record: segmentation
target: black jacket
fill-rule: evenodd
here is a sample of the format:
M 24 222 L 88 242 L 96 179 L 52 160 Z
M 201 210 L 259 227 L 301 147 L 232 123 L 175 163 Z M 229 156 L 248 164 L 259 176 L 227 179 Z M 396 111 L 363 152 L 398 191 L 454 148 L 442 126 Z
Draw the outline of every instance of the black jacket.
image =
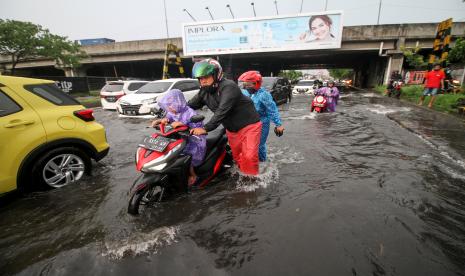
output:
M 251 99 L 243 94 L 237 84 L 230 80 L 223 79 L 219 84 L 218 89 L 215 89 L 215 92 L 208 92 L 202 88 L 188 103 L 189 106 L 194 109 L 199 109 L 206 105 L 214 114 L 208 123 L 205 124 L 205 128 L 207 132 L 216 129 L 221 123 L 229 131 L 236 132 L 248 125 L 259 122 L 260 119 L 258 114 Z

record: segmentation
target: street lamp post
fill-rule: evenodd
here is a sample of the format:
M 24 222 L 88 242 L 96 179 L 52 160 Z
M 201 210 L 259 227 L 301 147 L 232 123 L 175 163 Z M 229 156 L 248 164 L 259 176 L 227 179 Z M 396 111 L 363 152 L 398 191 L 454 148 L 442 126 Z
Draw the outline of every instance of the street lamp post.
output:
M 167 36 L 168 39 L 169 37 L 168 24 L 167 17 L 166 2 L 166 0 L 163 0 L 164 6 L 165 21 Z
M 303 12 L 302 11 L 303 5 L 303 0 L 301 0 L 300 12 L 299 13 Z
M 276 10 L 277 15 L 279 15 L 277 4 L 277 1 L 275 0 L 274 2 Z
M 226 6 L 229 10 L 233 19 L 234 19 L 234 15 L 232 11 L 231 7 L 228 3 Z
M 194 22 L 196 22 L 196 19 L 191 15 L 187 9 L 183 9 L 183 11 L 187 13 Z
M 380 18 L 380 14 L 382 5 L 382 0 L 380 0 L 379 3 L 378 16 L 377 21 L 377 25 L 379 25 Z
M 254 2 L 251 2 L 251 5 L 253 9 L 254 15 L 255 18 L 256 16 L 256 14 L 254 6 Z
M 325 0 L 325 12 L 327 10 L 328 0 Z
M 208 6 L 204 9 L 208 10 L 208 12 L 212 20 L 214 20 L 213 16 L 212 15 Z

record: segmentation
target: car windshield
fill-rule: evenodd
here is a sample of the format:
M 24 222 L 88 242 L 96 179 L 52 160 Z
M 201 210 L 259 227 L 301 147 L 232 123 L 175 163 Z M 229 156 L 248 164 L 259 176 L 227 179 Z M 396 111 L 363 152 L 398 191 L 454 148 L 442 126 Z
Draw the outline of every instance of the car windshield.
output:
M 295 85 L 298 86 L 312 86 L 314 85 L 314 81 L 300 81 Z
M 123 83 L 109 83 L 105 85 L 102 90 L 104 92 L 118 92 L 123 90 Z
M 263 87 L 268 90 L 274 89 L 273 88 L 273 86 L 276 80 L 275 78 L 263 78 L 262 81 L 262 87 Z
M 153 93 L 162 93 L 167 91 L 169 87 L 174 83 L 172 82 L 151 82 L 153 83 L 149 83 L 141 87 L 136 93 L 136 94 Z

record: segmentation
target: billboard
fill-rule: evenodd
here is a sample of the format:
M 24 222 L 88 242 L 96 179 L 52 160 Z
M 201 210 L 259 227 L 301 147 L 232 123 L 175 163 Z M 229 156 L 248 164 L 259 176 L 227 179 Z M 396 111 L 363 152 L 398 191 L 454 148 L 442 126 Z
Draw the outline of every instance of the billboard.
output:
M 301 14 L 292 16 L 277 16 L 273 17 L 216 21 L 200 22 L 188 23 L 183 25 L 183 51 L 185 56 L 219 55 L 223 54 L 303 50 L 322 49 L 332 49 L 341 47 L 342 29 L 342 11 L 330 11 L 326 12 Z

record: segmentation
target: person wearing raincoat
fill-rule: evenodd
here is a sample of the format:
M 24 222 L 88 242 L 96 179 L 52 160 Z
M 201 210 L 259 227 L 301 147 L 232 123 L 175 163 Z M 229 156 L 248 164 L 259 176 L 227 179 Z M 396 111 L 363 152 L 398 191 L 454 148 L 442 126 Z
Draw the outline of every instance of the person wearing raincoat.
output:
M 320 95 L 324 96 L 327 100 L 327 111 L 330 112 L 335 112 L 339 97 L 339 92 L 338 88 L 334 86 L 334 81 L 330 80 L 327 87 L 322 87 L 318 89 L 315 93 L 315 96 Z
M 261 137 L 259 147 L 259 161 L 262 162 L 266 161 L 267 155 L 266 142 L 269 132 L 271 122 L 275 123 L 275 132 L 277 136 L 281 136 L 284 131 L 278 109 L 270 93 L 265 88 L 261 87 L 262 81 L 262 76 L 256 71 L 247 71 L 240 76 L 238 80 L 242 89 L 243 94 L 251 98 L 258 113 L 259 114 L 262 125 Z
M 165 124 L 170 123 L 173 128 L 185 125 L 192 129 L 199 127 L 203 127 L 203 122 L 194 123 L 190 122 L 191 117 L 197 114 L 193 109 L 189 107 L 182 92 L 177 89 L 172 89 L 165 95 L 158 100 L 158 103 L 161 108 L 166 111 L 166 116 L 162 119 L 156 120 L 152 122 L 152 127 L 161 123 Z M 187 184 L 192 185 L 196 182 L 197 178 L 194 168 L 198 166 L 203 162 L 206 151 L 206 135 L 200 135 L 198 136 L 190 136 L 184 152 L 192 156 L 189 179 Z

